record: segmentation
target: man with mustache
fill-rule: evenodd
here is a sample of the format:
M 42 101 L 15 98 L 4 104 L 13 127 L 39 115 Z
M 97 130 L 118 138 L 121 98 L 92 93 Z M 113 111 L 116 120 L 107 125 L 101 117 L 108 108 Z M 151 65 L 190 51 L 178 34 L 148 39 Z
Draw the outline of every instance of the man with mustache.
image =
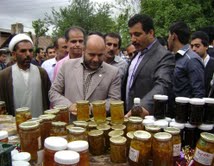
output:
M 25 107 L 29 107 L 33 117 L 37 117 L 42 114 L 44 110 L 49 108 L 48 92 L 51 84 L 48 76 L 45 70 L 35 65 L 31 64 L 31 62 L 33 55 L 33 43 L 31 39 L 28 35 L 24 34 L 18 34 L 12 38 L 9 44 L 9 49 L 14 57 L 16 58 L 16 63 L 0 72 L 0 100 L 5 101 L 6 105 L 7 113 L 14 116 L 16 108 Z
M 156 94 L 160 94 L 167 95 L 172 84 L 172 75 L 174 67 L 174 59 L 173 55 L 162 46 L 155 37 L 154 25 L 152 18 L 146 15 L 136 14 L 128 21 L 129 32 L 131 39 L 132 44 L 134 45 L 138 53 L 132 59 L 128 68 L 128 71 L 122 86 L 122 98 L 125 102 L 126 111 L 128 112 L 126 116 L 131 116 L 131 111 L 130 111 L 133 106 L 133 101 L 135 97 L 139 97 L 141 100 L 141 105 L 142 109 L 141 116 L 143 117 L 146 115 L 153 114 L 153 96 Z

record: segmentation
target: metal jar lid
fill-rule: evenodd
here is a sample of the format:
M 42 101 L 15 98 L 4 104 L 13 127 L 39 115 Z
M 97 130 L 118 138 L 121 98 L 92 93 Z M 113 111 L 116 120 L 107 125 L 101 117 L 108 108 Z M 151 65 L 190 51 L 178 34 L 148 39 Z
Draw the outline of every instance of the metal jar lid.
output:
M 116 124 L 110 127 L 114 130 L 125 130 L 126 128 L 126 126 L 122 124 Z
M 20 124 L 19 123 L 19 128 L 23 130 L 31 130 L 36 128 L 39 127 L 39 123 L 37 122 L 26 122 L 28 121 L 24 122 Z
M 125 133 L 124 132 L 123 130 L 113 130 L 109 132 L 108 135 L 110 137 L 116 137 L 121 136 Z
M 214 143 L 214 134 L 206 132 L 202 132 L 200 135 L 202 139 L 203 139 L 208 142 L 213 143 Z
M 171 133 L 169 134 L 176 135 L 180 133 L 180 129 L 178 128 L 172 127 L 168 127 L 164 129 L 164 132 Z
M 154 133 L 154 138 L 158 140 L 159 141 L 169 141 L 172 137 L 173 136 L 169 133 L 165 132 L 159 132 L 155 134 Z
M 67 110 L 68 108 L 68 106 L 64 105 L 57 105 L 52 108 L 57 109 L 61 111 L 62 110 Z
M 138 139 L 139 140 L 149 140 L 151 138 L 151 134 L 149 132 L 141 130 L 138 130 L 134 132 L 134 138 Z
M 129 131 L 126 135 L 127 138 L 132 139 L 134 138 L 134 132 L 136 131 Z
M 51 126 L 56 126 L 61 127 L 59 126 L 64 127 L 68 124 L 66 122 L 56 121 L 58 122 L 54 122 L 50 123 L 53 125 Z
M 150 126 L 145 126 L 146 131 L 157 132 L 158 132 L 162 129 L 161 128 L 157 126 L 152 125 Z
M 50 114 L 43 114 L 45 115 L 40 115 L 39 118 L 40 118 L 44 121 L 48 120 L 52 120 L 55 119 L 56 115 Z
M 121 145 L 126 143 L 127 139 L 125 137 L 121 136 L 116 136 L 118 137 L 112 137 L 110 138 L 110 142 L 114 143 L 115 144 Z
M 80 121 L 76 120 L 78 121 L 73 121 L 73 124 L 78 127 L 82 127 L 86 128 L 88 125 L 89 124 L 85 121 Z
M 105 131 L 110 129 L 111 128 L 110 125 L 105 124 L 101 124 L 97 126 L 98 131 L 99 130 L 101 130 Z
M 78 134 L 84 133 L 86 130 L 85 128 L 79 127 L 72 127 L 68 128 L 69 133 Z
M 23 112 L 30 111 L 30 108 L 28 107 L 20 107 L 22 108 L 18 108 L 17 107 L 16 112 Z
M 89 136 L 94 136 L 94 137 L 103 135 L 104 132 L 100 130 L 92 130 L 89 132 L 88 133 Z
M 134 123 L 142 123 L 143 119 L 140 117 L 134 116 L 130 116 L 128 119 L 129 122 Z
M 43 112 L 46 114 L 54 114 L 55 115 L 59 113 L 61 111 L 58 109 L 50 109 Z

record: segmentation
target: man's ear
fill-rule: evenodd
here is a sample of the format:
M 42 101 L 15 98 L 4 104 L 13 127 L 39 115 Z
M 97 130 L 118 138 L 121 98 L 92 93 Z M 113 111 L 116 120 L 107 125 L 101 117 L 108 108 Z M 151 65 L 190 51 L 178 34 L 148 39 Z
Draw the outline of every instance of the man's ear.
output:
M 178 39 L 178 37 L 176 33 L 173 33 L 172 36 L 173 41 Z
M 16 52 L 14 50 L 11 54 L 14 59 L 15 61 L 16 59 Z

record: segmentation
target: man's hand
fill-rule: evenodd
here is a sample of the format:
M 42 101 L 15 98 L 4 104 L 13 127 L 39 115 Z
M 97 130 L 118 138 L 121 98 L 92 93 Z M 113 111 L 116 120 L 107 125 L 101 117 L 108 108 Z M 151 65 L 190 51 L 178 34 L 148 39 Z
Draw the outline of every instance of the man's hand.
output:
M 73 115 L 77 115 L 77 105 L 78 104 L 74 103 L 69 107 L 69 112 Z
M 142 111 L 140 116 L 143 118 L 148 115 L 149 115 L 149 112 L 143 107 L 142 106 L 143 111 Z M 131 116 L 131 110 L 124 116 L 127 118 Z

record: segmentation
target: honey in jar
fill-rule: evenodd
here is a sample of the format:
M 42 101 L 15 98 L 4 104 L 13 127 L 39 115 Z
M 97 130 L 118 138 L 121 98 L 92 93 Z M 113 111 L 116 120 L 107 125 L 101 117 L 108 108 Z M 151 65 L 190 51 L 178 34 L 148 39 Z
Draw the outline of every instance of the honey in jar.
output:
M 154 117 L 157 119 L 164 119 L 165 117 L 166 111 L 167 113 L 167 108 L 168 96 L 164 95 L 162 95 L 156 94 L 158 95 L 154 95 L 153 100 L 154 98 Z
M 52 128 L 51 126 L 50 136 L 59 136 L 64 138 L 67 139 L 67 134 L 66 125 L 68 125 L 64 122 L 56 121 L 58 122 L 52 122 Z
M 176 97 L 175 100 L 176 104 L 175 117 L 176 122 L 181 123 L 186 123 L 188 119 L 189 102 L 190 99 L 186 97 Z
M 104 132 L 100 130 L 91 130 L 88 134 L 89 150 L 92 155 L 100 155 L 104 154 L 104 136 L 103 134 Z
M 137 166 L 135 165 L 147 166 L 149 162 L 149 158 L 151 153 L 151 134 L 145 131 L 139 130 L 134 132 L 134 137 L 131 143 L 129 151 L 129 162 L 130 166 Z
M 0 142 L 8 143 L 8 132 L 3 130 L 1 131 L 0 132 Z
M 64 122 L 68 124 L 69 124 L 70 118 L 69 114 L 70 116 L 68 109 L 68 107 L 64 105 L 58 105 L 54 106 L 54 110 L 55 109 L 61 110 L 59 111 L 60 117 L 60 121 Z
M 158 166 L 162 165 L 167 166 L 172 166 L 173 164 L 173 151 L 172 136 L 171 134 L 164 132 L 160 132 L 155 134 L 154 135 L 153 143 L 152 147 L 153 161 L 153 166 Z
M 77 152 L 69 150 L 61 150 L 63 151 L 59 151 L 55 153 L 54 158 L 54 162 L 55 162 L 54 166 L 79 166 L 80 155 Z
M 127 128 L 127 132 L 131 131 L 142 130 L 144 129 L 142 122 L 142 118 L 140 117 L 134 116 L 132 116 L 128 118 Z
M 110 158 L 113 163 L 124 163 L 128 160 L 126 159 L 127 157 L 127 153 L 126 155 L 127 151 L 126 144 L 127 139 L 126 138 L 121 136 L 116 136 L 118 137 L 111 137 L 110 140 Z
M 20 107 L 22 108 L 17 108 L 16 111 L 16 116 L 15 114 L 16 122 L 17 131 L 19 134 L 19 124 L 21 124 L 21 123 L 26 121 L 32 118 L 32 116 L 29 108 L 27 107 Z
M 106 105 L 105 107 L 106 102 L 103 100 L 99 100 L 97 101 L 93 101 L 92 103 L 93 109 L 93 113 L 94 119 L 97 124 L 102 123 L 106 121 Z
M 103 131 L 104 132 L 104 136 L 105 150 L 109 150 L 108 149 L 110 146 L 109 138 L 108 133 L 109 133 L 111 128 L 110 125 L 102 124 L 101 124 L 97 126 L 97 129 Z
M 4 101 L 0 101 L 0 115 L 6 114 L 7 113 L 6 108 L 5 102 Z
M 89 146 L 87 141 L 74 141 L 69 143 L 68 144 L 68 150 L 71 150 L 79 153 L 80 155 L 80 157 L 79 166 L 87 166 L 91 165 L 89 163 L 89 154 L 88 150 Z
M 41 143 L 41 136 L 40 132 L 39 123 L 37 122 L 24 122 L 19 125 L 20 130 L 19 135 L 20 137 L 21 151 L 25 152 L 29 152 L 31 154 L 31 158 L 33 161 L 37 161 L 38 155 L 37 157 L 37 152 L 42 148 Z
M 214 99 L 212 98 L 204 98 L 205 102 L 205 109 L 203 122 L 206 124 L 214 124 L 214 110 L 213 112 L 214 108 Z
M 77 120 L 82 121 L 88 121 L 90 119 L 89 114 L 90 109 L 89 105 L 89 101 L 83 100 L 78 101 L 76 102 L 77 106 Z
M 55 119 L 55 121 L 61 121 L 61 117 L 60 110 L 58 109 L 50 109 L 45 111 L 44 110 L 44 114 L 52 114 L 56 116 Z
M 198 142 L 197 143 L 195 150 L 194 157 L 193 156 L 194 162 L 194 166 L 213 166 L 214 164 L 214 134 L 208 133 L 209 132 L 204 132 L 200 134 L 200 138 Z
M 68 142 L 70 142 L 80 140 L 87 140 L 87 136 L 86 129 L 81 127 L 70 127 L 68 130 L 68 138 L 67 136 Z
M 67 149 L 67 144 L 68 144 L 67 140 L 61 137 L 57 137 L 51 136 L 53 137 L 49 137 L 45 139 L 44 145 L 45 149 L 44 147 L 44 153 L 43 166 L 53 166 L 54 164 L 54 154 L 58 151 L 59 151 Z
M 117 101 L 118 100 L 114 100 L 110 101 L 110 107 L 111 119 L 111 123 L 114 124 L 123 124 L 124 120 L 124 102 L 119 100 Z

